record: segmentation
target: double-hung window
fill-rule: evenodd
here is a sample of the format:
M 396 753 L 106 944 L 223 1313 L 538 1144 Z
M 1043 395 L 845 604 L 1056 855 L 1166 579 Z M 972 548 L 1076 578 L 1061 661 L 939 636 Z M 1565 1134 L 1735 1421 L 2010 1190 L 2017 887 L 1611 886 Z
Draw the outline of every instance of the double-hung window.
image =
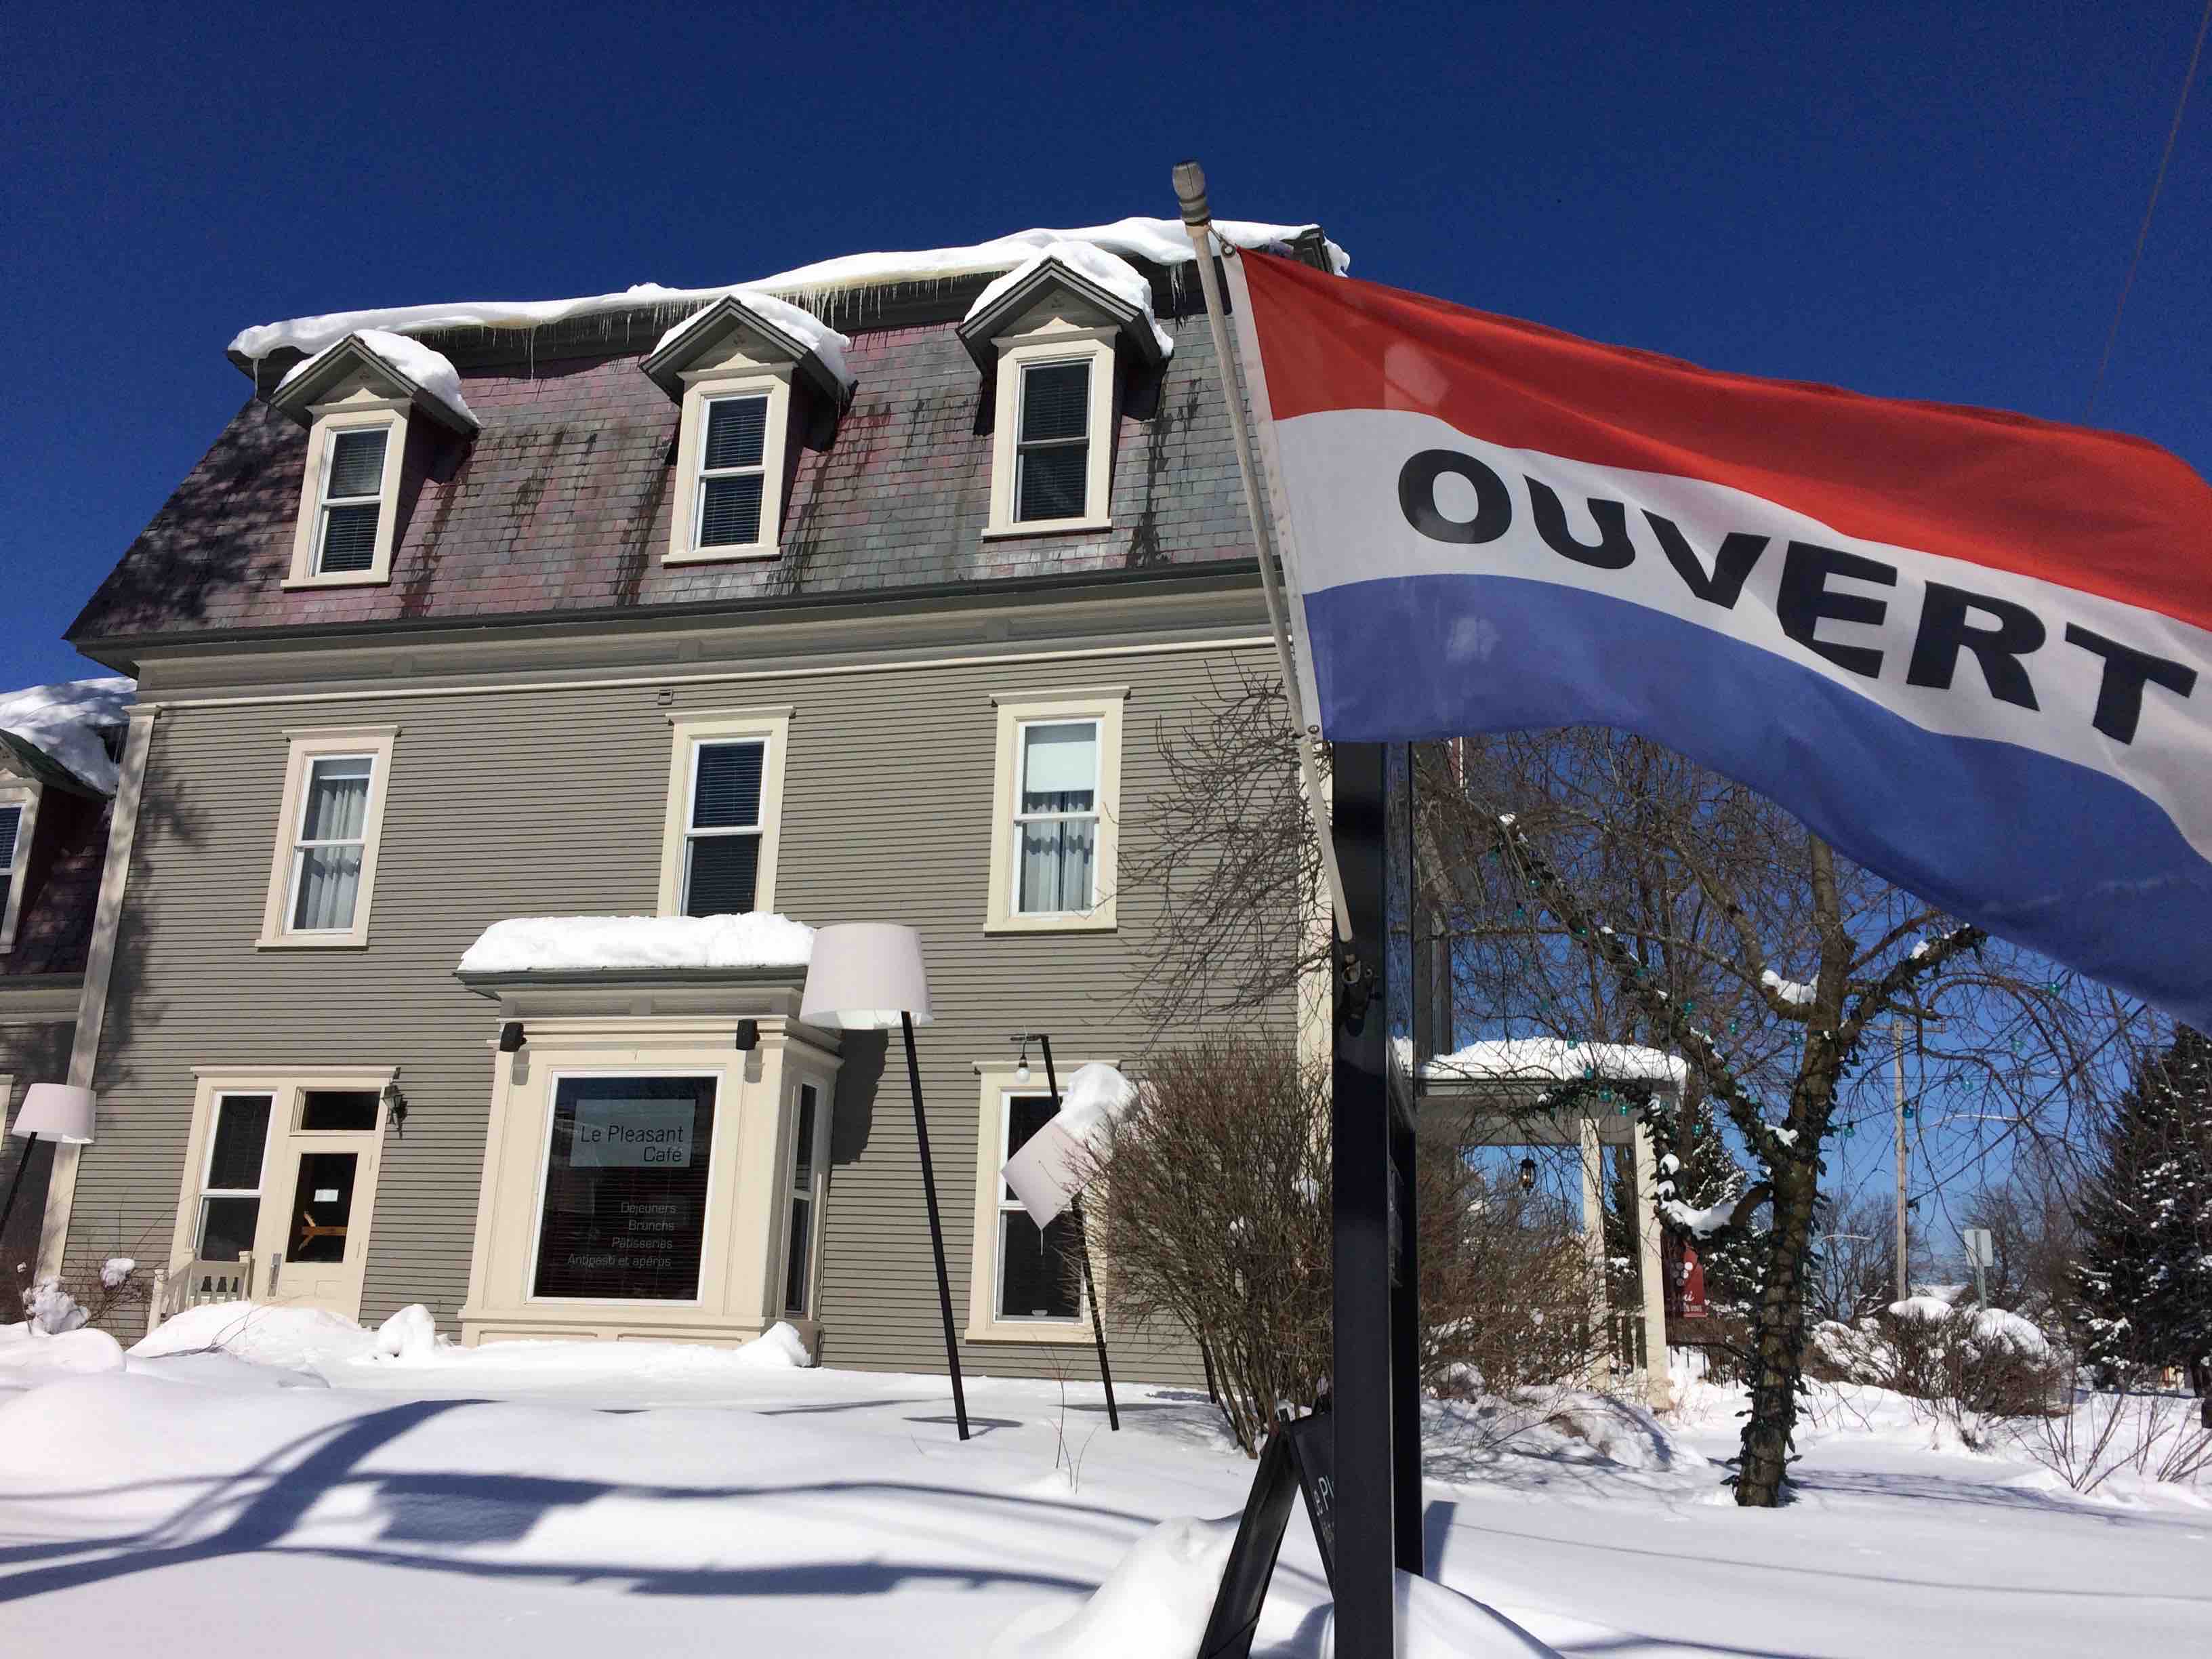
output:
M 1013 913 L 1023 915 L 1054 915 L 1090 911 L 1096 901 L 1096 857 L 1099 817 L 1100 720 L 1024 722 L 1019 734 L 1019 778 L 1015 818 L 1018 842 Z
M 822 1164 L 817 1138 L 823 1127 L 819 1087 L 812 1082 L 801 1082 L 798 1088 L 787 1228 L 783 1312 L 788 1316 L 803 1318 L 811 1315 L 814 1247 L 818 1200 L 817 1180 Z
M 260 943 L 264 946 L 366 945 L 392 749 L 397 726 L 298 730 L 286 733 L 290 744 L 271 878 Z
M 769 397 L 765 393 L 716 397 L 708 400 L 695 499 L 694 548 L 700 550 L 755 546 L 762 541 Z
M 747 912 L 756 908 L 763 830 L 761 812 L 767 744 L 763 740 L 696 744 L 686 838 L 683 915 L 697 917 Z
M 995 696 L 997 732 L 988 932 L 1111 929 L 1116 926 L 1115 897 L 1122 709 L 1130 688 L 1110 686 L 1021 696 Z
M 295 840 L 287 930 L 295 933 L 343 932 L 352 929 L 359 900 L 367 839 L 368 805 L 374 770 L 374 755 L 317 757 L 310 762 Z
M 773 909 L 781 781 L 792 708 L 779 708 L 670 713 L 672 744 L 658 914 L 700 917 Z
M 376 565 L 391 427 L 378 426 L 334 429 L 326 440 L 314 575 L 365 574 Z
M 274 1097 L 267 1093 L 220 1096 L 202 1182 L 194 1253 L 201 1261 L 232 1261 L 254 1249 L 262 1200 L 263 1170 Z
M 1087 516 L 1091 360 L 1031 363 L 1022 367 L 1015 487 L 1015 520 L 1021 523 L 1082 519 Z

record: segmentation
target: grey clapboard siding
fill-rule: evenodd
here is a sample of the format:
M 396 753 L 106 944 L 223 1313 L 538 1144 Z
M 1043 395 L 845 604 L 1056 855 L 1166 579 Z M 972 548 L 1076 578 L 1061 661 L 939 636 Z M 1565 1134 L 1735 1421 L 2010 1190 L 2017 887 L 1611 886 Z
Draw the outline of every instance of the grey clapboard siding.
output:
M 100 1145 L 81 1164 L 71 1253 L 91 1260 L 115 1237 L 169 1238 L 198 1065 L 398 1064 L 411 1109 L 403 1134 L 388 1138 L 373 1223 L 363 1315 L 372 1323 L 409 1301 L 424 1301 L 449 1329 L 465 1296 L 490 1097 L 495 1007 L 453 979 L 459 957 L 487 924 L 507 915 L 652 912 L 657 899 L 672 712 L 648 686 L 561 690 L 167 710 L 156 728 L 98 1080 L 104 1098 Z M 984 936 L 996 715 L 990 696 L 1125 683 L 1122 811 L 1125 849 L 1139 839 L 1164 772 L 1157 732 L 1185 723 L 1233 661 L 1268 665 L 1265 648 L 1218 647 L 1111 659 L 929 667 L 678 689 L 673 710 L 793 705 L 775 907 L 808 922 L 899 919 L 924 933 L 939 1020 L 921 1033 L 922 1066 L 959 1318 L 965 1319 L 976 1149 L 976 1061 L 1010 1059 L 1009 1031 L 1047 1028 L 1067 1060 L 1139 1055 L 1146 1030 L 1126 1006 L 1138 967 L 1132 941 L 1158 914 L 1148 895 L 1124 893 L 1120 934 Z M 941 1340 L 903 1063 L 884 1069 L 878 1037 L 853 1036 L 837 1105 L 823 1243 L 825 1359 L 836 1365 L 941 1370 Z M 291 726 L 398 724 L 368 949 L 287 952 L 256 950 Z M 1088 1349 L 988 1344 L 966 1353 L 963 1364 L 1000 1374 L 1091 1374 Z M 1197 1358 L 1179 1337 L 1117 1333 L 1130 1376 L 1194 1378 Z

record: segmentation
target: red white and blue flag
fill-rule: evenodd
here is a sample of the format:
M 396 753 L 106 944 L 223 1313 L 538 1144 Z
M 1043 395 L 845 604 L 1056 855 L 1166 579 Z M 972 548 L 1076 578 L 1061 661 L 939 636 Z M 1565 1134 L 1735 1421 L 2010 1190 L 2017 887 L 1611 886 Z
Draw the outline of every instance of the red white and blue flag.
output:
M 1268 445 L 1285 562 L 1300 611 L 1304 695 L 1328 738 L 1384 742 L 1593 722 L 1643 733 L 1778 799 L 1849 857 L 1948 911 L 2212 1028 L 2212 489 L 2178 458 L 2143 441 L 1984 410 L 1875 398 L 1832 388 L 1721 374 L 1249 252 L 1237 260 L 1246 373 Z

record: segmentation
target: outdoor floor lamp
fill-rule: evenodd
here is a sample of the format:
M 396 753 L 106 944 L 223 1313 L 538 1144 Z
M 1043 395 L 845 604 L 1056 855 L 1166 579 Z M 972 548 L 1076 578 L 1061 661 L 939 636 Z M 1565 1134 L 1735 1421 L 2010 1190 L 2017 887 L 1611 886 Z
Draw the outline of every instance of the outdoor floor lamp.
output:
M 51 1141 L 82 1145 L 92 1142 L 97 1097 L 91 1089 L 58 1084 L 33 1084 L 26 1091 L 25 1099 L 9 1132 L 27 1140 L 3 1202 L 0 1202 L 0 1234 L 3 1236 L 37 1139 L 43 1135 Z
M 960 1438 L 966 1441 L 969 1432 L 953 1317 L 944 1242 L 914 1036 L 915 1024 L 929 1024 L 933 1018 L 919 935 L 914 928 L 895 924 L 857 923 L 823 927 L 817 931 L 799 1018 L 810 1024 L 848 1030 L 889 1030 L 896 1026 L 902 1031 L 950 1376 Z

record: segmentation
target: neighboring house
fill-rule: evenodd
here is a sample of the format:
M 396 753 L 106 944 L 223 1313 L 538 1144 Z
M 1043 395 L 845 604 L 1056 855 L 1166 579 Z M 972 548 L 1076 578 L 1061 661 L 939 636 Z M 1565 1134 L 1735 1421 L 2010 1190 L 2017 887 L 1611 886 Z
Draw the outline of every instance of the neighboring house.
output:
M 1165 775 L 1161 743 L 1242 672 L 1274 665 L 1210 337 L 1180 226 L 1132 220 L 1091 232 L 828 262 L 734 292 L 653 289 L 538 307 L 464 305 L 321 318 L 246 331 L 231 351 L 255 392 L 88 604 L 69 637 L 94 659 L 139 676 L 123 795 L 100 937 L 115 968 L 96 1048 L 99 1139 L 58 1163 L 48 1220 L 79 1271 L 151 1233 L 171 1265 L 252 1254 L 257 1293 L 375 1321 L 416 1300 L 469 1340 L 562 1334 L 738 1340 L 789 1317 L 837 1364 L 940 1369 L 941 1335 L 904 1066 L 882 1038 L 799 1024 L 807 923 L 898 921 L 922 932 L 936 1008 L 921 1058 L 966 1364 L 997 1372 L 1088 1371 L 1087 1324 L 1060 1272 L 1066 1224 L 1042 1238 L 1002 1194 L 996 1166 L 1043 1115 L 1042 1071 L 1018 1080 L 1012 1032 L 1049 1031 L 1062 1079 L 1085 1060 L 1139 1061 L 1152 1034 L 1131 1007 L 1162 896 L 1119 884 Z M 622 915 L 751 917 L 691 957 L 577 955 L 574 927 L 503 930 L 460 971 L 464 953 L 503 920 Z M 1191 1376 L 1197 1357 L 1180 1332 L 1116 1333 L 1133 1376 Z M 1311 228 L 1231 227 L 1327 268 L 1341 257 Z
M 104 678 L 38 687 L 0 697 L 0 1119 L 10 1123 L 29 1084 L 66 1080 L 132 682 Z M 52 1147 L 9 1138 L 0 1141 L 0 1196 L 22 1175 L 22 1187 L 0 1243 L 0 1320 L 15 1317 L 13 1297 L 33 1275 Z

